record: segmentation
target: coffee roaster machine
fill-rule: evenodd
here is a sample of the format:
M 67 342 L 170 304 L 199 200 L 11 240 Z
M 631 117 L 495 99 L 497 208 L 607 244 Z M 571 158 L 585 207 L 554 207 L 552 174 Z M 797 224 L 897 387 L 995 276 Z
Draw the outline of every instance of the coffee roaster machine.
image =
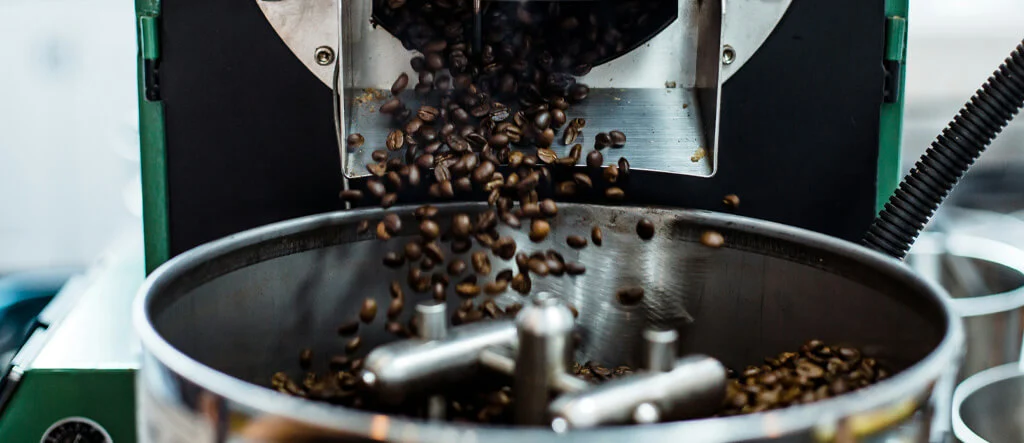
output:
M 413 58 L 374 10 L 389 2 L 320 0 L 174 1 L 137 0 L 139 88 L 144 201 L 144 245 L 126 244 L 100 280 L 91 289 L 106 313 L 89 320 L 57 322 L 16 360 L 18 378 L 7 380 L 0 441 L 35 441 L 60 432 L 82 435 L 85 441 L 134 441 L 137 433 L 147 441 L 179 441 L 225 434 L 175 434 L 177 429 L 196 431 L 204 418 L 162 409 L 140 388 L 139 401 L 158 409 L 149 415 L 164 420 L 145 429 L 135 429 L 135 383 L 175 383 L 134 378 L 140 362 L 138 350 L 122 343 L 116 352 L 95 351 L 93 359 L 56 349 L 74 349 L 75 338 L 101 341 L 87 332 L 100 317 L 109 337 L 131 337 L 127 311 L 129 300 L 144 276 L 168 260 L 209 241 L 265 224 L 343 209 L 337 192 L 363 184 L 371 149 L 348 149 L 343 140 L 357 131 L 376 144 L 386 133 L 374 111 L 386 97 L 380 95 Z M 578 79 L 591 85 L 591 98 L 581 110 L 594 133 L 614 129 L 627 130 L 631 141 L 619 151 L 633 163 L 628 203 L 720 211 L 727 193 L 742 197 L 737 215 L 798 227 L 843 240 L 859 241 L 897 184 L 908 5 L 905 0 L 781 1 L 678 1 L 648 37 L 612 55 Z M 827 251 L 837 257 L 861 257 L 827 242 L 788 250 L 804 258 Z M 918 408 L 895 415 L 925 422 L 931 411 L 924 391 Z M 722 227 L 732 222 L 686 214 L 685 223 Z M 929 292 L 885 267 L 891 287 L 909 284 L 923 295 Z M 752 238 L 789 238 L 786 230 L 753 228 Z M 929 307 L 936 323 L 942 308 L 925 296 L 915 302 Z M 899 425 L 878 414 L 857 422 L 887 423 L 869 429 Z M 145 352 L 144 364 L 160 367 L 159 357 Z M 352 221 L 342 215 L 327 224 L 347 227 Z M 818 429 L 825 439 L 845 433 Z M 245 241 L 276 236 L 247 233 Z M 938 343 L 944 333 L 932 331 L 931 339 Z M 200 257 L 216 259 L 209 248 Z M 316 229 L 307 222 L 294 228 Z M 940 428 L 932 438 L 945 438 Z

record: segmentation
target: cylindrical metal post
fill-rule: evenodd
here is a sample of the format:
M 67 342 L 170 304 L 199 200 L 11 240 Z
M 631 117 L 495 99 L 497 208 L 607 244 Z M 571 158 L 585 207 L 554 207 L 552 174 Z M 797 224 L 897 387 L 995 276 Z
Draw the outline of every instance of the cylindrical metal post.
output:
M 547 413 L 550 389 L 558 376 L 567 372 L 572 344 L 571 334 L 574 324 L 573 316 L 568 307 L 549 293 L 540 293 L 532 302 L 522 309 L 516 319 L 519 342 L 514 374 L 515 410 L 516 423 L 523 425 L 541 425 L 547 423 Z
M 672 370 L 676 361 L 676 354 L 678 334 L 675 330 L 663 330 L 649 329 L 644 331 L 643 335 L 645 343 L 645 347 L 644 368 L 651 372 L 667 372 Z
M 442 302 L 436 302 L 432 303 L 421 303 L 416 305 L 415 314 L 418 334 L 420 338 L 427 341 L 444 339 L 447 335 L 447 320 L 446 305 Z M 428 398 L 426 405 L 428 419 L 434 421 L 440 421 L 445 419 L 447 403 L 443 395 L 433 395 Z

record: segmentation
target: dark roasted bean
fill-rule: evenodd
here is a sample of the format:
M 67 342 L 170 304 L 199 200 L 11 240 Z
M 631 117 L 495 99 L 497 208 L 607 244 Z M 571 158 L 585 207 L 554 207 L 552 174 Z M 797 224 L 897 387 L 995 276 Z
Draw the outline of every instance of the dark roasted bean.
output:
M 361 191 L 357 190 L 343 190 L 339 195 L 340 199 L 346 202 L 357 202 L 362 199 L 363 195 Z
M 391 300 L 388 310 L 387 314 L 388 318 L 393 320 L 399 316 L 404 308 L 404 299 L 400 298 L 396 298 Z
M 391 93 L 396 96 L 402 93 L 408 85 L 409 81 L 409 76 L 403 72 L 395 81 L 391 87 Z
M 735 194 L 727 194 L 723 199 L 723 204 L 730 208 L 734 210 L 739 208 L 740 202 L 740 198 Z
M 503 293 L 507 288 L 509 283 L 508 280 L 497 280 L 493 282 L 489 282 L 485 284 L 483 289 L 486 294 L 491 295 L 497 295 Z
M 345 336 L 350 336 L 358 332 L 359 327 L 360 323 L 357 321 L 350 321 L 338 326 L 337 331 L 338 335 Z
M 365 323 L 369 323 L 372 322 L 377 312 L 377 304 L 375 300 L 371 298 L 366 298 L 363 302 L 361 309 L 359 313 L 360 320 Z
M 471 262 L 475 271 L 479 274 L 485 275 L 490 274 L 491 270 L 491 264 L 486 252 L 482 251 L 476 251 L 471 256 Z
M 362 235 L 360 234 L 366 233 L 369 229 L 370 224 L 369 220 L 363 220 L 358 223 L 358 224 L 356 228 L 356 233 Z
M 405 262 L 405 258 L 402 254 L 395 252 L 387 252 L 384 257 L 383 260 L 384 265 L 393 268 L 397 268 L 402 266 Z
M 565 145 L 569 145 L 575 143 L 579 135 L 579 130 L 571 125 L 570 125 L 564 130 L 562 142 Z
M 434 282 L 431 288 L 431 291 L 433 299 L 439 301 L 446 301 L 446 286 L 439 282 Z
M 451 249 L 453 253 L 460 254 L 468 251 L 472 246 L 472 242 L 468 239 L 456 238 L 451 241 Z
M 479 286 L 474 283 L 467 283 L 461 283 L 456 286 L 455 290 L 458 295 L 463 297 L 470 298 L 474 297 L 480 294 L 481 290 Z
M 394 205 L 397 201 L 397 193 L 387 193 L 382 197 L 380 205 L 383 208 L 387 209 Z
M 405 134 L 400 130 L 397 129 L 390 132 L 386 138 L 386 148 L 390 151 L 396 151 L 401 149 L 404 146 Z
M 391 238 L 391 236 L 386 227 L 384 222 L 378 222 L 376 229 L 376 235 L 379 240 L 387 240 Z
M 637 287 L 630 287 L 628 288 L 624 288 L 617 291 L 616 296 L 619 302 L 624 305 L 636 305 L 643 299 L 644 293 L 643 288 Z
M 619 148 L 623 147 L 626 143 L 626 136 L 623 132 L 615 130 L 609 133 L 610 143 L 611 147 Z
M 467 264 L 463 260 L 459 259 L 455 259 L 450 262 L 447 268 L 448 273 L 453 276 L 457 276 L 461 274 L 468 268 Z
M 558 159 L 557 155 L 553 150 L 545 148 L 541 148 L 537 150 L 537 156 L 540 161 L 545 164 L 549 164 L 553 163 Z
M 594 148 L 600 150 L 609 147 L 612 143 L 611 138 L 608 133 L 602 133 L 598 133 L 595 137 L 595 141 Z
M 556 216 L 558 212 L 558 208 L 556 203 L 551 199 L 545 199 L 539 202 L 539 209 L 542 214 L 548 217 L 552 217 Z
M 603 242 L 603 233 L 600 227 L 594 226 L 591 231 L 591 242 L 596 246 L 602 246 Z
M 636 228 L 636 232 L 641 239 L 645 240 L 649 240 L 654 236 L 655 232 L 655 224 L 650 220 L 645 218 L 637 222 Z
M 365 140 L 364 136 L 359 133 L 352 133 L 346 138 L 347 146 L 350 148 L 359 148 L 364 144 Z
M 587 174 L 581 173 L 574 173 L 573 178 L 577 185 L 577 188 L 582 190 L 587 191 L 593 188 L 593 184 L 590 178 Z
M 540 219 L 534 219 L 531 223 L 531 229 L 529 235 L 530 241 L 538 242 L 542 241 L 547 237 L 550 232 L 550 224 L 546 220 Z
M 575 249 L 581 249 L 587 246 L 588 242 L 586 238 L 582 236 L 576 235 L 571 235 L 566 238 L 567 244 L 571 247 Z
M 586 161 L 588 167 L 595 169 L 600 168 L 603 164 L 603 156 L 600 151 L 595 150 L 590 152 L 587 156 Z
M 530 271 L 535 274 L 541 276 L 545 276 L 549 274 L 549 269 L 546 263 L 546 260 L 535 258 L 531 258 L 528 262 L 527 266 Z
M 521 272 L 513 277 L 510 283 L 512 289 L 523 295 L 527 295 L 530 291 L 532 287 L 532 282 L 529 276 L 525 272 Z
M 427 243 L 423 248 L 425 256 L 431 259 L 437 263 L 443 263 L 445 260 L 445 256 L 438 243 L 436 242 Z
M 605 195 L 607 199 L 619 201 L 623 199 L 625 195 L 624 191 L 620 188 L 616 187 L 611 187 L 605 190 Z
M 403 106 L 402 102 L 397 98 L 393 98 L 379 107 L 378 111 L 383 114 L 392 114 L 400 110 Z
M 515 254 L 517 247 L 515 240 L 510 237 L 501 237 L 495 241 L 492 250 L 497 256 L 505 260 L 509 260 L 516 255 Z
M 702 233 L 700 240 L 703 245 L 714 248 L 719 248 L 724 245 L 725 240 L 723 235 L 715 231 L 709 230 Z
M 438 238 L 440 234 L 440 228 L 438 224 L 432 220 L 426 219 L 420 223 L 419 228 L 420 233 L 427 241 L 432 240 Z

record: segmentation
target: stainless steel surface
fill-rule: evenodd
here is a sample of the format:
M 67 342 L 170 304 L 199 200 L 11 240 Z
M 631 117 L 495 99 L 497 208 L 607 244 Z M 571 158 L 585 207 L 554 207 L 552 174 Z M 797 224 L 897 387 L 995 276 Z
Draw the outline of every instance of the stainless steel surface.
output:
M 515 373 L 516 364 L 515 359 L 509 356 L 492 349 L 484 350 L 480 355 L 480 361 L 483 366 L 496 372 L 512 377 Z M 556 393 L 578 392 L 588 388 L 590 384 L 583 380 L 574 376 L 565 373 L 556 375 L 551 382 L 551 390 Z
M 1024 440 L 1024 376 L 1017 363 L 1011 363 L 982 371 L 963 381 L 956 389 L 953 399 L 953 430 L 957 439 L 964 443 L 1016 443 Z
M 435 302 L 424 302 L 416 305 L 415 310 L 416 324 L 418 335 L 422 340 L 440 340 L 446 338 L 448 330 L 447 310 L 445 303 Z
M 675 420 L 713 415 L 725 398 L 726 382 L 726 368 L 718 361 L 708 356 L 688 356 L 675 361 L 672 370 L 665 372 L 647 372 L 609 381 L 583 392 L 561 395 L 550 405 L 550 413 L 553 417 L 552 428 L 557 431 L 590 428 L 613 424 L 627 424 L 633 420 L 639 407 L 648 403 L 656 408 L 659 420 Z M 649 411 L 641 411 L 641 416 L 651 419 Z
M 568 373 L 569 363 L 573 350 L 571 334 L 574 326 L 573 314 L 568 307 L 551 293 L 541 291 L 517 314 L 516 321 L 518 341 L 513 387 L 515 396 L 514 411 L 516 424 L 533 426 L 546 424 L 550 390 L 559 376 Z
M 707 177 L 714 175 L 717 165 L 717 156 L 722 57 L 722 18 L 724 7 L 721 0 L 680 0 L 677 20 L 643 46 L 626 55 L 594 68 L 578 80 L 592 87 L 588 99 L 568 110 L 569 117 L 587 119 L 585 134 L 577 143 L 591 144 L 596 133 L 622 130 L 630 141 L 607 160 L 614 162 L 621 156 L 629 157 L 631 168 Z M 339 146 L 343 173 L 348 178 L 370 176 L 365 165 L 375 163 L 370 156 L 393 128 L 392 119 L 376 111 L 390 96 L 390 85 L 400 74 L 410 70 L 409 61 L 414 55 L 383 29 L 371 26 L 372 5 L 368 2 L 353 1 L 341 3 L 340 71 L 332 88 L 340 98 L 335 111 L 341 131 L 338 140 L 345 140 L 348 134 L 361 133 L 368 142 L 355 150 Z M 400 98 L 412 110 L 422 103 L 414 91 L 408 90 Z M 560 155 L 567 153 L 570 147 L 555 143 Z M 672 82 L 678 87 L 665 87 Z
M 598 442 L 689 440 L 706 442 L 835 439 L 854 433 L 856 438 L 923 437 L 929 425 L 925 409 L 942 395 L 931 388 L 946 368 L 957 366 L 963 330 L 942 290 L 920 279 L 902 264 L 857 245 L 798 229 L 736 216 L 690 210 L 562 204 L 548 240 L 531 244 L 526 233 L 501 226 L 500 234 L 511 236 L 527 251 L 553 249 L 588 268 L 583 276 L 535 278 L 533 290 L 554 292 L 577 308 L 583 341 L 576 360 L 640 366 L 643 330 L 648 327 L 673 327 L 680 333 L 679 355 L 707 354 L 734 368 L 760 363 L 765 356 L 796 348 L 810 338 L 858 346 L 896 370 L 894 377 L 860 391 L 814 404 L 751 415 L 570 432 L 561 437 L 543 428 L 514 428 L 429 422 L 347 409 L 291 397 L 266 388 L 274 371 L 296 369 L 295 350 L 309 346 L 318 356 L 345 352 L 334 331 L 339 322 L 355 317 L 362 300 L 371 295 L 383 306 L 391 279 L 403 276 L 380 265 L 385 251 L 403 246 L 414 234 L 410 207 L 392 208 L 404 218 L 408 230 L 384 243 L 355 231 L 361 220 L 379 220 L 385 212 L 373 209 L 324 214 L 275 224 L 227 237 L 174 258 L 150 276 L 134 306 L 134 321 L 145 350 L 139 376 L 141 441 L 147 441 L 145 424 L 171 412 L 207 423 L 193 398 L 208 394 L 232 421 L 221 428 L 234 441 L 313 434 L 328 439 L 357 436 L 390 441 L 477 441 L 500 442 L 571 440 Z M 595 224 L 604 228 L 604 246 L 575 250 L 564 244 L 566 234 L 588 234 Z M 391 340 L 380 318 L 362 328 L 364 351 Z M 646 288 L 644 300 L 634 307 L 615 303 L 614 291 L 629 284 Z M 637 242 L 634 226 L 641 217 L 654 221 L 657 233 L 651 241 Z M 698 239 L 709 228 L 722 233 L 727 243 L 719 249 L 705 248 Z M 457 211 L 478 213 L 484 204 L 441 204 L 440 221 Z M 501 307 L 523 300 L 511 291 L 494 298 Z M 513 264 L 499 260 L 485 280 Z
M 953 298 L 954 309 L 964 320 L 967 342 L 965 358 L 957 380 L 961 380 L 982 370 L 1019 360 L 1024 332 L 1024 251 L 999 241 L 966 234 L 927 233 L 918 240 L 907 259 L 907 264 L 922 276 L 942 285 Z
M 678 337 L 678 333 L 673 329 L 663 330 L 649 329 L 644 331 L 645 356 L 643 368 L 653 372 L 666 372 L 672 370 L 677 359 L 676 352 Z
M 319 45 L 330 45 L 339 40 L 338 17 L 338 0 L 281 0 L 275 1 L 255 0 L 268 21 L 289 48 L 304 65 L 326 85 L 332 85 L 332 71 L 318 64 L 310 56 Z M 723 82 L 727 80 L 749 60 L 764 42 L 784 15 L 792 0 L 747 0 L 743 1 L 729 1 L 725 3 L 725 20 L 723 24 L 723 41 L 735 49 L 735 60 L 722 70 Z M 380 54 L 390 51 L 405 51 L 396 42 L 374 34 L 362 34 L 368 45 L 381 48 Z M 662 66 L 652 63 L 642 69 L 653 69 L 663 77 L 662 81 L 671 81 L 685 74 L 692 67 L 682 66 L 683 71 L 672 71 L 670 66 Z M 390 79 L 397 77 L 398 72 L 394 72 Z
M 366 356 L 362 376 L 364 382 L 380 396 L 394 402 L 402 401 L 407 394 L 418 391 L 433 389 L 437 383 L 452 383 L 475 373 L 479 363 L 479 353 L 486 348 L 508 345 L 516 339 L 516 327 L 511 321 L 491 322 L 467 325 L 450 331 L 444 339 L 431 341 L 404 340 L 377 347 Z

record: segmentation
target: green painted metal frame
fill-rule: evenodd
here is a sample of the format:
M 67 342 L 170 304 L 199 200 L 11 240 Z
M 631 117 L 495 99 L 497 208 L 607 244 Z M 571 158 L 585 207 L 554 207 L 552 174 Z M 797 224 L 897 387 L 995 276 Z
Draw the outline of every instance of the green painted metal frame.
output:
M 159 26 L 160 0 L 136 0 L 137 32 L 139 46 L 137 62 L 141 173 L 142 179 L 144 236 L 145 240 L 145 265 L 147 274 L 169 259 L 169 218 L 168 209 L 164 107 L 162 101 L 151 101 L 146 98 L 144 89 L 144 60 L 157 61 L 159 58 Z
M 135 0 L 139 41 L 138 66 L 140 139 L 143 195 L 143 215 L 147 274 L 169 259 L 169 237 L 166 159 L 166 146 L 163 102 L 146 100 L 144 89 L 144 60 L 157 60 L 159 56 L 159 30 L 160 0 Z M 905 68 L 901 73 L 899 95 L 895 103 L 884 103 L 880 111 L 880 126 L 877 180 L 876 206 L 880 210 L 898 184 L 900 177 L 901 160 L 900 156 L 904 105 Z M 909 0 L 886 0 L 885 9 L 887 20 L 885 54 L 888 60 L 895 60 L 905 65 Z
M 26 373 L 12 399 L 10 406 L 0 417 L 0 442 L 38 442 L 51 424 L 70 416 L 84 417 L 97 423 L 107 431 L 114 442 L 123 443 L 136 443 L 135 408 L 135 371 L 127 369 L 119 370 L 98 369 L 94 370 L 76 369 L 72 370 L 31 370 Z
M 901 145 L 905 96 L 906 57 L 909 5 L 909 0 L 886 0 L 885 9 L 887 19 L 885 56 L 886 60 L 899 62 L 904 67 L 901 71 L 899 94 L 895 103 L 882 103 L 880 116 L 881 120 L 876 195 L 876 209 L 880 211 L 898 185 L 901 171 Z

